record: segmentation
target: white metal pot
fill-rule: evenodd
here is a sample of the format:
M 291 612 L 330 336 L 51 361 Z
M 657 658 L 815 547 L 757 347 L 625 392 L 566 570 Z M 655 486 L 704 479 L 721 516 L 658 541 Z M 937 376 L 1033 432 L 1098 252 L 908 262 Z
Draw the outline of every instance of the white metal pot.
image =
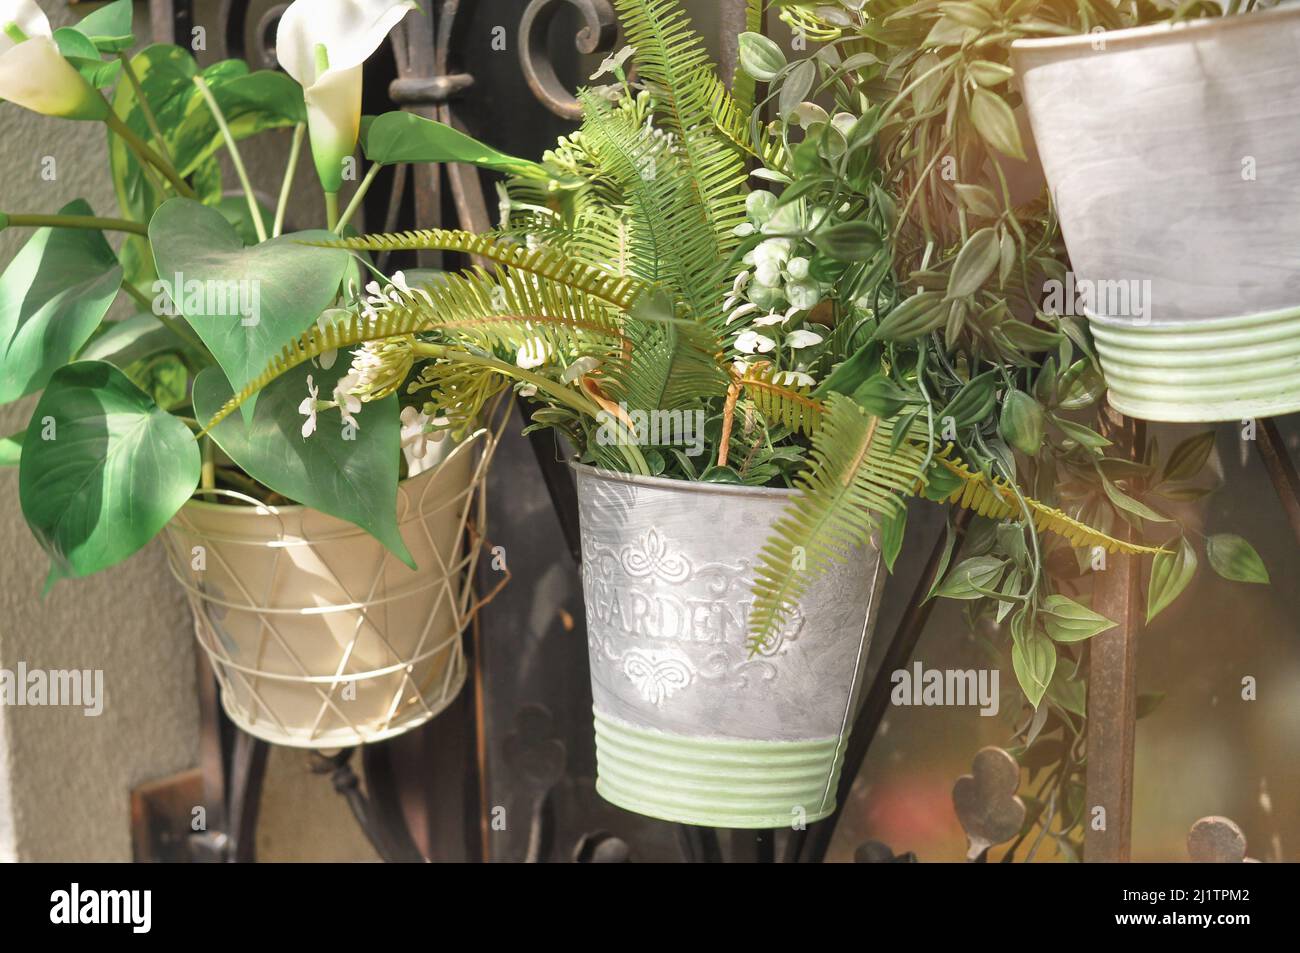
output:
M 1300 6 L 1265 12 L 1069 37 L 1017 41 L 1012 51 L 1036 141 L 1074 268 L 1073 302 L 1084 302 L 1116 409 L 1152 420 L 1209 421 L 1273 415 L 1300 410 L 1300 77 Z
M 471 581 L 484 530 L 483 484 L 493 445 L 492 435 L 483 430 L 455 447 L 440 464 L 398 485 L 398 520 L 401 534 L 419 569 L 413 572 L 357 526 L 304 506 L 230 505 L 191 499 L 170 523 L 166 533 L 171 571 L 186 591 L 194 615 L 196 635 L 220 682 L 223 707 L 238 727 L 266 741 L 296 747 L 327 749 L 378 741 L 417 727 L 449 705 L 467 676 L 461 636 L 472 608 Z
M 793 491 L 638 477 L 577 465 L 583 559 L 583 578 L 595 719 L 599 794 L 624 809 L 675 822 L 730 828 L 775 828 L 810 822 L 830 814 L 881 589 L 878 550 L 866 549 L 813 581 L 776 642 L 754 657 L 746 644 L 753 574 L 762 547 L 793 497 Z

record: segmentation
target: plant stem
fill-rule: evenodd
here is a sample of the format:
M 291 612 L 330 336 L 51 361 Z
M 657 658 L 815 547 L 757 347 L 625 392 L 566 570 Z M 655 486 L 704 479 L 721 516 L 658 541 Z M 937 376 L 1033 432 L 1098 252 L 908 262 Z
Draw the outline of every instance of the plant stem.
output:
M 121 290 L 125 291 L 129 296 L 145 309 L 152 311 L 152 301 L 129 282 L 124 280 L 121 285 Z
M 201 76 L 195 76 L 193 82 L 199 90 L 220 130 L 244 192 L 259 242 L 265 242 L 267 238 L 266 230 L 256 198 L 239 150 L 220 107 L 208 86 Z
M 326 223 L 328 228 L 333 231 L 339 220 L 339 197 L 337 192 L 324 192 L 324 198 L 326 214 Z
M 145 225 L 124 219 L 105 218 L 83 215 L 32 214 L 0 215 L 0 224 L 12 227 L 63 227 L 127 232 L 146 237 L 148 233 Z
M 110 110 L 105 122 L 112 131 L 121 137 L 143 162 L 153 166 L 164 175 L 178 193 L 186 198 L 195 199 L 197 194 L 187 185 L 174 168 L 136 134 L 123 120 Z
M 215 488 L 215 464 L 213 442 L 210 437 L 200 437 L 201 463 L 200 485 L 205 490 L 211 490 Z M 214 494 L 204 494 L 206 502 L 214 502 L 215 498 Z
M 289 197 L 298 162 L 306 128 L 305 123 L 297 123 L 294 129 L 286 169 L 284 174 L 276 208 L 272 231 L 272 237 L 277 237 L 281 235 Z
M 332 229 L 336 234 L 340 234 L 356 212 L 382 166 L 378 163 L 373 163 L 365 176 L 356 189 L 348 205 Z
M 146 97 L 139 79 L 131 63 L 131 59 L 126 51 L 119 51 L 118 56 L 122 69 L 134 91 L 148 126 L 151 132 L 160 154 L 174 168 L 174 161 L 169 152 L 166 142 L 154 113 Z

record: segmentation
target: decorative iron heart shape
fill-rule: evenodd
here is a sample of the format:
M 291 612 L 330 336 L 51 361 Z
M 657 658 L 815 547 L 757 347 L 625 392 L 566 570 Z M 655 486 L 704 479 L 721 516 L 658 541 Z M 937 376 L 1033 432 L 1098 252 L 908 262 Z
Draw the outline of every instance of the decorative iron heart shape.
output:
M 958 818 L 970 840 L 968 859 L 975 859 L 991 846 L 1007 841 L 1018 834 L 1024 822 L 1026 811 L 1025 805 L 1016 795 L 1020 780 L 1020 766 L 1009 753 L 995 746 L 981 748 L 972 762 L 972 774 L 958 777 L 953 789 L 953 803 Z

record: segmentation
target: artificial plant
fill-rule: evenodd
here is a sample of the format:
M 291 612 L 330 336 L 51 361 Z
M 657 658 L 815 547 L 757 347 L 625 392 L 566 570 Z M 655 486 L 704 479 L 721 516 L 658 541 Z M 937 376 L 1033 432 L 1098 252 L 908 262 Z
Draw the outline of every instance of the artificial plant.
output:
M 462 428 L 491 394 L 512 386 L 539 400 L 532 426 L 554 427 L 569 438 L 584 461 L 643 475 L 792 487 L 802 490 L 764 550 L 756 581 L 750 645 L 760 650 L 817 571 L 881 533 L 887 562 L 897 555 L 910 494 L 953 501 L 1011 527 L 1006 540 L 1021 539 L 1024 578 L 1001 593 L 1022 634 L 1015 652 L 1017 674 L 1035 707 L 1052 681 L 1053 641 L 1081 640 L 1113 623 L 1047 585 L 1039 570 L 1037 530 L 1053 531 L 1072 546 L 1155 554 L 1157 548 L 1112 537 L 1021 490 L 1015 467 L 994 467 L 983 434 L 996 407 L 1008 404 L 1013 363 L 1001 355 L 985 368 L 945 352 L 929 372 L 895 343 L 907 304 L 898 306 L 890 230 L 900 210 L 871 150 L 839 148 L 874 119 L 827 117 L 805 99 L 818 73 L 814 63 L 788 69 L 774 45 L 750 33 L 741 53 L 749 78 L 732 94 L 718 80 L 700 39 L 673 0 L 616 0 L 629 48 L 608 59 L 594 78 L 613 82 L 582 90 L 583 125 L 542 158 L 547 176 L 515 176 L 504 186 L 501 225 L 490 235 L 430 230 L 330 242 L 358 252 L 439 249 L 471 254 L 482 264 L 424 287 L 393 287 L 343 320 L 309 329 L 219 411 L 208 426 L 217 426 L 254 394 L 327 353 L 351 347 L 366 379 L 353 392 L 364 404 L 402 388 L 425 397 L 424 413 Z M 799 92 L 783 96 L 810 131 L 802 143 L 750 120 L 755 83 L 784 79 L 797 72 Z M 697 458 L 669 441 L 647 446 L 635 415 L 695 413 L 705 420 L 706 452 Z M 1001 583 L 982 564 L 965 563 L 943 592 L 959 598 L 976 598 Z M 753 175 L 782 187 L 781 193 L 748 187 Z M 1059 337 L 1042 330 L 1034 339 L 1056 346 Z M 822 161 L 838 164 L 823 177 Z
M 1016 39 L 1132 27 L 1174 17 L 1220 13 L 1218 6 L 1096 2 L 843 0 L 837 3 L 781 3 L 779 13 L 810 53 L 790 62 L 774 42 L 754 33 L 742 39 L 742 63 L 769 84 L 766 111 L 755 112 L 752 125 L 789 156 L 777 211 L 796 201 L 834 209 L 803 241 L 813 245 L 848 222 L 864 223 L 871 254 L 850 265 L 840 280 L 840 294 L 871 309 L 871 335 L 888 370 L 889 398 L 903 416 L 920 420 L 970 466 L 1014 488 L 1020 498 L 995 523 L 978 519 L 955 566 L 951 535 L 938 594 L 968 601 L 971 630 L 994 633 L 993 647 L 1009 634 L 1015 674 L 1033 707 L 1020 727 L 1017 754 L 1042 777 L 1027 830 L 1053 837 L 1067 856 L 1077 855 L 1076 833 L 1083 820 L 1082 779 L 1086 712 L 1085 641 L 1111 623 L 1079 612 L 1106 560 L 1095 549 L 1028 532 L 1031 497 L 1101 531 L 1160 544 L 1150 555 L 1146 617 L 1151 620 L 1186 588 L 1198 567 L 1197 547 L 1176 520 L 1178 505 L 1200 499 L 1214 489 L 1202 476 L 1215 441 L 1212 430 L 1188 437 L 1163 456 L 1154 438 L 1136 447 L 1111 441 L 1119 433 L 1104 414 L 1105 383 L 1085 324 L 1060 304 L 1070 264 L 1028 137 L 1009 53 Z M 1212 567 L 1225 578 L 1259 584 L 1269 577 L 1247 541 L 1228 533 L 1206 537 L 1203 548 Z
M 343 234 L 380 168 L 396 162 L 467 161 L 527 176 L 541 167 L 500 155 L 447 128 L 401 112 L 361 117 L 361 65 L 413 4 L 396 0 L 297 0 L 281 19 L 280 44 L 306 88 L 283 72 L 250 70 L 242 60 L 225 60 L 200 68 L 191 50 L 165 42 L 134 49 L 131 0 L 118 0 L 57 31 L 33 0 L 0 0 L 0 98 L 58 119 L 104 124 L 118 217 L 101 217 L 79 198 L 52 214 L 5 206 L 0 226 L 37 230 L 0 277 L 0 403 L 40 394 L 28 427 L 0 441 L 0 462 L 18 466 L 23 516 L 51 558 L 50 581 L 90 574 L 128 557 L 155 536 L 196 490 L 228 489 L 263 502 L 305 504 L 362 526 L 410 564 L 397 524 L 396 483 L 424 463 L 433 429 L 405 394 L 376 402 L 365 421 L 315 427 L 319 409 L 354 407 L 348 364 L 325 358 L 246 405 L 240 419 L 199 438 L 200 422 L 252 379 L 281 347 L 336 307 L 379 291 L 357 287 L 355 266 L 345 251 L 308 245 Z M 293 130 L 287 164 L 273 209 L 258 200 L 241 156 L 240 142 L 279 129 Z M 321 190 L 294 187 L 300 149 L 309 126 Z M 342 211 L 337 193 L 354 168 L 358 138 L 371 165 Z M 324 205 L 327 229 L 286 233 L 287 222 Z M 236 173 L 239 190 L 228 196 L 219 159 L 223 152 Z M 73 157 L 47 157 L 44 170 L 56 177 Z

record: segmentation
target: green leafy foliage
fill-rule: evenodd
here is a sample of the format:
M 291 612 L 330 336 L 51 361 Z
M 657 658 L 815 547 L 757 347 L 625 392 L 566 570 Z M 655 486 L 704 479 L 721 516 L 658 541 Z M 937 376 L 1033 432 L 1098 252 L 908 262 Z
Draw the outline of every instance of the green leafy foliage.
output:
M 215 152 L 223 146 L 221 131 L 193 80 L 201 75 L 226 117 L 233 138 L 238 141 L 263 131 L 306 121 L 302 90 L 288 75 L 275 71 L 250 72 L 246 64 L 233 60 L 221 61 L 201 70 L 189 51 L 170 44 L 152 44 L 130 57 L 130 66 L 163 137 L 161 145 L 181 176 L 189 178 L 202 201 L 215 204 L 221 197 L 221 175 Z M 121 136 L 109 134 L 110 169 L 122 214 L 135 221 L 148 222 L 153 212 L 176 192 L 145 168 Z M 112 98 L 112 108 L 135 133 L 148 142 L 154 138 L 144 106 L 133 82 L 118 82 Z M 128 281 L 146 292 L 155 276 L 153 256 L 145 239 L 130 235 L 123 246 L 122 259 Z
M 115 53 L 129 48 L 135 42 L 132 30 L 133 8 L 133 0 L 115 0 L 88 14 L 71 28 L 87 37 L 101 53 Z
M 314 322 L 333 302 L 349 264 L 344 250 L 313 248 L 302 242 L 330 238 L 330 232 L 305 232 L 286 236 L 246 248 L 228 221 L 218 211 L 184 199 L 173 199 L 157 211 L 150 224 L 150 236 L 159 272 L 169 289 L 159 306 L 173 305 L 203 341 L 234 385 L 241 389 L 257 377 L 281 348 Z M 246 411 L 250 416 L 255 399 L 250 398 Z M 178 275 L 183 287 L 175 287 Z
M 325 399 L 347 368 L 338 362 L 331 370 L 303 364 L 289 371 L 264 390 L 250 422 L 237 418 L 226 420 L 209 431 L 219 446 L 250 476 L 288 498 L 357 525 L 374 536 L 411 568 L 416 568 L 398 530 L 396 499 L 400 453 L 397 397 L 393 396 L 368 403 L 355 429 L 321 411 L 317 430 L 307 439 L 299 431 L 305 418 L 297 409 L 308 393 L 308 377 Z M 211 367 L 201 372 L 194 384 L 195 411 L 206 419 L 231 398 L 231 387 L 219 368 Z
M 367 159 L 383 164 L 463 162 L 511 175 L 548 179 L 549 173 L 539 164 L 502 153 L 445 124 L 404 111 L 392 111 L 373 118 L 366 127 L 362 143 Z
M 8 402 L 42 388 L 58 368 L 70 361 L 93 334 L 119 291 L 123 270 L 102 234 L 92 230 L 43 228 L 36 231 L 0 276 L 0 403 Z M 84 201 L 77 200 L 61 208 L 60 215 L 91 215 L 91 210 Z
M 1148 585 L 1146 619 L 1148 623 L 1177 598 L 1192 580 L 1198 564 L 1196 552 L 1187 540 L 1182 538 L 1177 550 L 1160 553 L 1153 557 Z
M 833 394 L 828 400 L 822 425 L 813 439 L 811 467 L 796 481 L 800 494 L 774 528 L 772 538 L 764 545 L 755 578 L 754 603 L 750 618 L 750 646 L 756 652 L 768 643 L 813 578 L 832 564 L 851 558 L 853 553 L 866 545 L 879 526 L 880 514 L 892 515 L 902 507 L 900 496 L 911 491 L 922 466 L 923 452 L 905 443 L 900 451 L 891 453 L 892 423 L 870 416 L 850 398 Z
M 1238 534 L 1221 533 L 1209 536 L 1206 540 L 1207 559 L 1215 572 L 1225 579 L 1246 583 L 1267 584 L 1270 580 L 1267 568 L 1251 544 Z
M 112 365 L 95 360 L 70 363 L 54 373 L 37 404 L 23 444 L 18 489 L 25 519 L 52 560 L 52 578 L 84 576 L 115 564 L 141 548 L 167 523 L 196 487 L 199 474 L 199 450 L 186 424 L 157 407 L 148 396 Z

